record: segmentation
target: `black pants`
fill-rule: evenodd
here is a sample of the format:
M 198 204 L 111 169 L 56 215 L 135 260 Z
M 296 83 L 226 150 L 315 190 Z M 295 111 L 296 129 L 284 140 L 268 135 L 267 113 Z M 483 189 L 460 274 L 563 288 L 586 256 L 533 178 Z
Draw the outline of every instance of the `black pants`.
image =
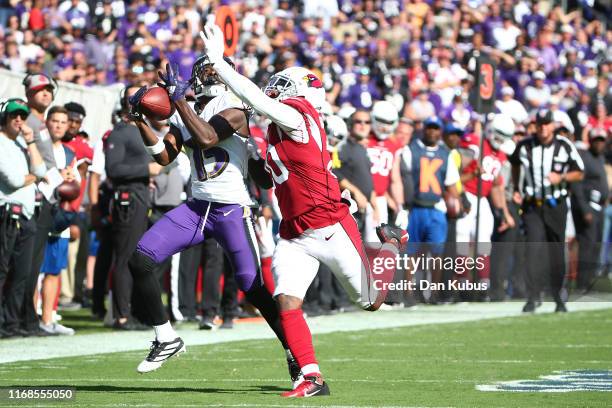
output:
M 196 299 L 196 289 L 197 275 L 201 258 L 203 243 L 202 244 L 191 247 L 181 252 L 179 264 L 178 294 L 171 293 L 171 296 L 178 296 L 179 310 L 184 318 L 192 319 L 196 317 L 197 310 Z
M 146 187 L 129 190 L 131 195 L 128 205 L 123 205 L 117 199 L 113 204 L 112 211 L 112 232 L 113 248 L 115 256 L 112 279 L 114 316 L 118 318 L 126 318 L 130 316 L 132 293 L 133 279 L 128 267 L 128 262 L 142 236 L 148 227 L 148 192 Z
M 29 330 L 38 330 L 39 322 L 33 299 L 37 287 L 40 271 L 44 258 L 45 249 L 50 231 L 53 229 L 53 222 L 52 207 L 50 203 L 43 198 L 38 211 L 39 211 L 36 221 L 36 230 L 30 272 L 26 279 L 25 286 L 23 304 L 22 302 L 21 323 L 24 329 Z
M 204 318 L 213 318 L 220 313 L 224 319 L 230 319 L 236 317 L 237 301 L 237 286 L 231 264 L 224 255 L 223 249 L 219 246 L 216 240 L 209 238 L 204 241 L 202 249 L 203 273 L 202 286 L 202 313 Z M 223 295 L 221 298 L 220 285 L 219 285 L 221 274 L 224 274 L 224 284 Z
M 507 201 L 508 210 L 517 224 L 514 228 L 510 228 L 500 233 L 496 231 L 498 226 L 496 222 L 493 238 L 493 246 L 491 256 L 491 275 L 490 273 L 491 287 L 489 293 L 492 300 L 503 300 L 505 297 L 505 281 L 512 288 L 513 296 L 519 296 L 523 297 L 525 292 L 524 255 L 525 247 L 524 238 L 520 229 L 519 206 L 512 201 Z
M 0 214 L 0 328 L 3 324 L 7 330 L 12 331 L 19 327 L 27 279 L 30 275 L 36 231 L 36 219 L 29 220 L 22 216 L 17 220 L 10 219 L 7 215 Z M 3 292 L 5 293 L 3 302 Z
M 75 266 L 75 276 L 74 301 L 80 303 L 83 299 L 84 281 L 86 277 L 87 263 L 89 255 L 90 239 L 89 231 L 90 229 L 90 222 L 87 213 L 79 212 L 76 218 L 76 224 L 80 231 L 80 235 L 79 246 Z
M 109 272 L 112 266 L 114 251 L 113 233 L 110 224 L 99 229 L 95 232 L 100 244 L 97 252 L 94 270 L 92 296 L 92 314 L 102 316 L 106 313 L 105 302 L 105 296 L 107 292 Z
M 581 215 L 573 208 L 573 217 L 576 229 L 576 238 L 579 246 L 578 263 L 578 271 L 577 284 L 578 288 L 585 289 L 590 286 L 600 265 L 600 258 L 599 256 L 601 249 L 603 233 L 604 215 L 602 211 L 597 212 L 593 211 L 593 221 L 589 224 L 585 223 Z
M 523 208 L 523 218 L 526 230 L 527 250 L 527 272 L 526 276 L 527 296 L 529 301 L 537 301 L 545 283 L 549 283 L 554 301 L 561 301 L 560 293 L 565 275 L 565 254 L 564 250 L 565 240 L 565 232 L 567 216 L 567 205 L 564 199 L 560 199 L 554 208 L 546 204 L 540 207 L 530 205 Z

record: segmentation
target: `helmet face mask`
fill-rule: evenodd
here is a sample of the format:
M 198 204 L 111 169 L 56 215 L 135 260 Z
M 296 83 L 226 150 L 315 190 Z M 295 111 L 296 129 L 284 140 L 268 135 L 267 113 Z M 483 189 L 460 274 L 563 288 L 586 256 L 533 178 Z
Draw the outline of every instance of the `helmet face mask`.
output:
M 197 59 L 192 69 L 192 86 L 196 99 L 199 99 L 203 97 L 213 98 L 221 94 L 227 90 L 226 86 L 219 77 L 206 54 L 204 54 Z M 225 61 L 229 63 L 233 68 L 234 65 L 229 58 L 224 57 Z
M 301 96 L 307 99 L 313 106 L 316 110 L 320 111 L 325 101 L 325 91 L 322 83 L 319 78 L 310 71 L 301 67 L 290 67 L 272 76 L 265 88 L 263 88 L 263 92 L 269 97 L 281 101 L 287 98 Z

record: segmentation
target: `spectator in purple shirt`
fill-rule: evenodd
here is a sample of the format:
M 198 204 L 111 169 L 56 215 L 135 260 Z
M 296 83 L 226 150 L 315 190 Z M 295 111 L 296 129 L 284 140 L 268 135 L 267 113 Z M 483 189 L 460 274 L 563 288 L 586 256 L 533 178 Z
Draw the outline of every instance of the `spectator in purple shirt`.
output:
M 353 107 L 358 108 L 370 109 L 375 101 L 381 99 L 380 93 L 376 88 L 370 78 L 370 70 L 364 67 L 359 70 L 357 83 L 351 86 L 349 90 L 347 99 Z

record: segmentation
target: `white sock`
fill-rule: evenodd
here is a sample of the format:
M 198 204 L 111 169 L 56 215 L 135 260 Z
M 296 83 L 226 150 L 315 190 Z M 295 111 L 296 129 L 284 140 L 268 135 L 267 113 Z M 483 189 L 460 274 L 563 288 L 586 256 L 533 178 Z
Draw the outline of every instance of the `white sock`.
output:
M 314 373 L 321 374 L 318 364 L 308 364 L 300 369 L 304 375 L 312 374 Z
M 170 342 L 174 340 L 179 337 L 171 325 L 169 321 L 163 324 L 158 326 L 153 326 L 156 334 L 156 339 L 160 342 Z
M 293 356 L 290 350 L 289 349 L 285 349 L 286 357 L 287 360 L 293 359 Z

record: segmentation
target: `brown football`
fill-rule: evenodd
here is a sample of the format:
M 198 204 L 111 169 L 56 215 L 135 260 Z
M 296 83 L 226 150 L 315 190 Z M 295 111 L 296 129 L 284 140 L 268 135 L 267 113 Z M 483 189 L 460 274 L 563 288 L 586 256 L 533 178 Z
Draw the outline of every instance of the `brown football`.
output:
M 80 193 L 80 184 L 75 180 L 69 182 L 65 181 L 57 187 L 57 195 L 61 201 L 72 201 L 78 198 Z
M 171 101 L 166 90 L 160 87 L 154 87 L 148 89 L 143 96 L 139 105 L 139 111 L 148 118 L 158 121 L 167 120 L 174 112 L 174 105 Z
M 461 217 L 462 213 L 462 207 L 460 199 L 451 195 L 449 192 L 444 192 L 444 200 L 446 205 L 447 211 L 447 216 L 450 218 L 457 218 Z

